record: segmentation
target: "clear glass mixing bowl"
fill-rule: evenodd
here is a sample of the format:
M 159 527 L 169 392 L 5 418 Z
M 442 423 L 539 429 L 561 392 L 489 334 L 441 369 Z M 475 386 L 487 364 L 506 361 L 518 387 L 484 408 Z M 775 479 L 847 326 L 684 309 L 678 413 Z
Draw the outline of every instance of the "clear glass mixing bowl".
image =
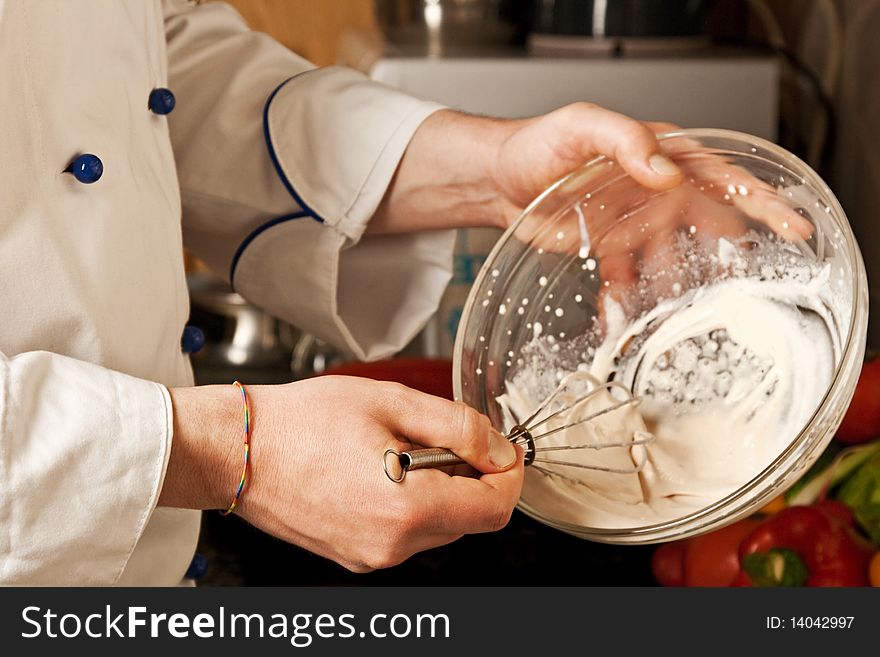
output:
M 831 265 L 830 284 L 838 301 L 835 316 L 840 343 L 832 382 L 806 425 L 759 474 L 727 496 L 693 513 L 654 524 L 614 529 L 582 526 L 558 518 L 552 509 L 539 508 L 524 495 L 518 507 L 531 517 L 564 531 L 593 541 L 634 544 L 667 541 L 711 531 L 755 511 L 790 486 L 819 456 L 832 437 L 853 394 L 864 353 L 868 309 L 867 284 L 863 261 L 847 220 L 836 198 L 817 174 L 798 158 L 768 141 L 734 131 L 701 129 L 672 132 L 660 136 L 664 150 L 686 174 L 681 187 L 663 193 L 645 189 L 613 162 L 600 157 L 554 184 L 530 205 L 494 247 L 473 286 L 462 315 L 455 346 L 453 379 L 455 396 L 488 416 L 499 431 L 508 430 L 497 398 L 505 392 L 505 379 L 521 365 L 519 356 L 534 336 L 537 322 L 545 335 L 574 336 L 602 323 L 600 298 L 610 293 L 629 300 L 624 305 L 630 318 L 640 317 L 671 291 L 668 286 L 643 283 L 656 273 L 658 245 L 672 238 L 689 241 L 687 250 L 664 250 L 665 265 L 687 273 L 675 281 L 686 290 L 711 280 L 718 272 L 694 262 L 694 254 L 717 252 L 719 238 L 731 230 L 782 236 L 799 254 Z M 808 221 L 807 240 L 797 236 L 794 224 L 801 220 L 786 212 L 794 212 Z M 526 477 L 542 476 L 526 468 Z

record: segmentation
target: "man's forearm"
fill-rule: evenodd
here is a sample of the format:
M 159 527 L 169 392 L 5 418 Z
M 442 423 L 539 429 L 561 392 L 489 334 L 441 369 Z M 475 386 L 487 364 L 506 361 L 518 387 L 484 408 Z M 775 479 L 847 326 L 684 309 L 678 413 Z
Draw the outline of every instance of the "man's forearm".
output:
M 159 500 L 159 506 L 199 509 L 222 509 L 229 504 L 241 469 L 243 420 L 239 393 L 231 386 L 202 386 L 189 388 L 178 388 L 169 390 L 172 399 L 174 422 L 171 454 Z
M 505 227 L 518 210 L 501 195 L 493 178 L 500 146 L 516 126 L 517 122 L 477 117 L 449 110 L 440 110 L 427 118 L 414 135 L 382 203 L 368 225 L 367 232 L 373 234 L 388 234 L 425 230 L 482 226 Z

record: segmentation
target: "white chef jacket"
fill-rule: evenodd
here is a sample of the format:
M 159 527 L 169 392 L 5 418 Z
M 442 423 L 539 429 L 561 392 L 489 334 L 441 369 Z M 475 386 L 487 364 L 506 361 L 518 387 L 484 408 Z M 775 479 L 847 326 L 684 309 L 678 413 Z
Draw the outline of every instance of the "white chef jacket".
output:
M 4 318 L 0 325 L 0 551 L 0 582 L 8 584 L 169 585 L 179 583 L 191 560 L 199 531 L 200 512 L 156 507 L 173 438 L 169 386 L 191 386 L 193 373 L 180 343 L 189 308 L 181 253 L 184 244 L 229 279 L 237 291 L 255 304 L 366 359 L 380 358 L 405 345 L 429 318 L 449 278 L 453 234 L 446 232 L 386 237 L 362 236 L 415 129 L 438 106 L 410 98 L 343 68 L 316 69 L 263 34 L 252 32 L 229 6 L 174 0 L 0 0 L 0 294 Z M 104 166 L 100 180 L 87 185 L 65 169 L 83 152 L 96 155 Z M 176 95 L 176 108 L 165 116 L 148 109 L 150 91 L 166 87 Z

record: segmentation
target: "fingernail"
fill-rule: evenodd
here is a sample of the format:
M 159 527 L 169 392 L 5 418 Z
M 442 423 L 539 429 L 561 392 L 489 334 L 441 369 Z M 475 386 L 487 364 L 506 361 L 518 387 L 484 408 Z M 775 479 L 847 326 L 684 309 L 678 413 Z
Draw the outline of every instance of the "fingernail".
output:
M 650 157 L 648 162 L 652 170 L 661 175 L 668 176 L 678 175 L 681 171 L 676 164 L 672 162 L 669 158 L 661 154 L 655 154 Z
M 503 436 L 491 428 L 489 431 L 489 450 L 488 455 L 491 462 L 498 468 L 506 468 L 512 465 L 516 459 L 516 451 L 512 444 Z

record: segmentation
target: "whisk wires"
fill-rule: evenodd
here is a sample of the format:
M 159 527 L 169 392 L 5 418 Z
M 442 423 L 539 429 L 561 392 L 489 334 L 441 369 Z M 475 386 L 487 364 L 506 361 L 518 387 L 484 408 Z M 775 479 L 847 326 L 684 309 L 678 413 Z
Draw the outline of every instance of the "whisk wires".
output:
M 619 382 L 601 383 L 589 374 L 578 373 L 592 388 L 537 421 L 538 416 L 545 412 L 567 387 L 563 382 L 524 422 L 518 423 L 508 432 L 507 439 L 525 449 L 525 464 L 548 474 L 558 474 L 542 466 L 563 466 L 622 474 L 639 473 L 644 467 L 648 459 L 646 450 L 639 450 L 639 456 L 633 455 L 634 463 L 631 467 L 620 468 L 561 460 L 540 455 L 545 453 L 578 450 L 601 450 L 611 448 L 624 448 L 647 445 L 655 440 L 654 435 L 646 431 L 635 431 L 628 440 L 545 446 L 537 446 L 536 442 L 576 426 L 592 422 L 603 416 L 624 408 L 637 406 L 641 399 L 632 395 L 628 388 Z M 625 397 L 576 419 L 564 422 L 561 426 L 551 428 L 536 435 L 535 430 L 585 404 L 604 392 L 609 392 L 620 390 Z

